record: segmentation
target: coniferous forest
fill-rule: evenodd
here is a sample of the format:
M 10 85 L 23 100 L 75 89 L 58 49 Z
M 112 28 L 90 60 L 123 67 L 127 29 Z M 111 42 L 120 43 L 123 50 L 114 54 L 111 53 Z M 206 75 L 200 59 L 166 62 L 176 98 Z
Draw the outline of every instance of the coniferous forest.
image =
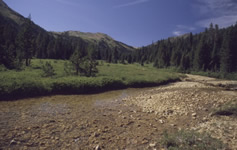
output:
M 106 38 L 93 42 L 83 39 L 80 37 L 72 36 L 65 32 L 58 34 L 54 32 L 48 32 L 31 21 L 31 16 L 25 18 L 17 14 L 20 19 L 14 20 L 5 15 L 0 14 L 0 63 L 9 69 L 16 69 L 21 67 L 22 65 L 29 66 L 32 58 L 47 59 L 59 59 L 68 60 L 77 54 L 79 58 L 83 58 L 93 56 L 93 59 L 100 60 L 104 60 L 110 63 L 133 63 L 137 62 L 143 65 L 146 63 L 153 63 L 154 67 L 163 68 L 173 67 L 185 72 L 194 71 L 204 71 L 227 73 L 237 72 L 237 24 L 231 26 L 226 28 L 220 28 L 216 25 L 210 24 L 210 28 L 206 28 L 204 32 L 194 35 L 191 33 L 176 37 L 171 37 L 167 39 L 160 40 L 150 45 L 135 49 L 129 46 L 125 47 L 120 45 L 116 40 L 116 45 L 111 46 L 111 43 L 106 42 Z M 5 4 L 2 1 L 4 7 Z
M 211 25 L 204 32 L 197 34 L 193 35 L 192 33 L 177 37 L 168 38 L 168 39 L 161 40 L 148 46 L 141 48 L 133 54 L 133 61 L 143 63 L 148 62 L 146 63 L 154 62 L 154 66 L 158 68 L 175 67 L 183 71 L 207 71 L 227 73 L 233 72 L 237 72 L 237 24 L 223 29 L 219 29 L 218 25 L 209 24 Z

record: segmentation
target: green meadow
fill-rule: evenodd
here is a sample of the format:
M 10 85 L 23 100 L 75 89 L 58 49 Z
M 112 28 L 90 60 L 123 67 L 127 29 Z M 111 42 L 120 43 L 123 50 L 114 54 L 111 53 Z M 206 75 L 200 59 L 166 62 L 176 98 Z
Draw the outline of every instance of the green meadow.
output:
M 99 73 L 94 77 L 87 77 L 71 75 L 67 75 L 64 70 L 64 65 L 67 60 L 52 60 L 46 59 L 42 60 L 38 59 L 33 59 L 30 67 L 26 67 L 19 71 L 15 70 L 7 70 L 1 69 L 0 76 L 0 100 L 9 100 L 30 97 L 49 95 L 60 94 L 88 94 L 102 92 L 112 90 L 132 87 L 137 88 L 155 86 L 178 80 L 181 75 L 167 69 L 158 69 L 154 68 L 152 64 L 145 64 L 143 67 L 139 64 L 115 64 L 107 63 L 103 61 L 99 61 L 99 65 L 97 66 Z M 44 77 L 43 66 L 46 62 L 50 62 L 54 69 L 54 75 L 49 77 Z

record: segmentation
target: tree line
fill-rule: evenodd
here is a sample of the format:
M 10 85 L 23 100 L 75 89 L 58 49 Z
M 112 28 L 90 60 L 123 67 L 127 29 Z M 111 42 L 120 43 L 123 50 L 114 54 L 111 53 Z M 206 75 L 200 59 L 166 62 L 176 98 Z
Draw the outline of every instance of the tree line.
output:
M 206 28 L 204 32 L 194 35 L 191 33 L 178 37 L 169 38 L 164 40 L 161 40 L 148 46 L 140 48 L 140 49 L 132 54 L 132 61 L 138 62 L 142 64 L 145 63 L 154 63 L 154 66 L 158 68 L 176 67 L 183 71 L 207 71 L 227 73 L 233 72 L 237 72 L 237 24 L 231 26 L 227 28 L 219 29 L 218 25 L 210 24 L 210 28 Z

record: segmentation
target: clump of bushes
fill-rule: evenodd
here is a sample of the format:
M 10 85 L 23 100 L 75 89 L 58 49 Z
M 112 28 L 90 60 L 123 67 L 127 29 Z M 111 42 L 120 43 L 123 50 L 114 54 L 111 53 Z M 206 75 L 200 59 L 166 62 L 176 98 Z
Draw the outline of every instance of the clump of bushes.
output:
M 226 149 L 226 145 L 225 145 L 220 141 L 211 137 L 207 134 L 194 132 L 195 131 L 189 131 L 181 130 L 174 133 L 170 134 L 169 135 L 167 131 L 165 131 L 164 136 L 162 140 L 162 146 L 167 149 L 170 150 L 209 150 Z
M 47 61 L 42 67 L 43 72 L 42 76 L 45 77 L 51 77 L 55 75 L 55 71 L 53 67 L 50 62 Z

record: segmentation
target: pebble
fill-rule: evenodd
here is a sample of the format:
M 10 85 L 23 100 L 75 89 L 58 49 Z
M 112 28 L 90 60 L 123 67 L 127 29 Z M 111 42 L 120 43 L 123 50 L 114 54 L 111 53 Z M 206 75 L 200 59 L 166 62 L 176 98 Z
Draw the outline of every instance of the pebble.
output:
M 164 121 L 160 119 L 159 122 L 162 124 L 164 124 Z
M 148 140 L 144 139 L 142 142 L 142 144 L 147 144 L 148 142 Z
M 196 113 L 192 113 L 192 117 L 196 117 L 198 115 Z
M 97 145 L 95 148 L 95 150 L 101 150 L 100 145 Z
M 208 120 L 205 116 L 203 119 L 204 122 L 208 121 Z
M 18 144 L 17 143 L 14 139 L 10 141 L 10 145 Z
M 156 145 L 156 143 L 150 143 L 149 146 L 151 147 L 155 147 Z

